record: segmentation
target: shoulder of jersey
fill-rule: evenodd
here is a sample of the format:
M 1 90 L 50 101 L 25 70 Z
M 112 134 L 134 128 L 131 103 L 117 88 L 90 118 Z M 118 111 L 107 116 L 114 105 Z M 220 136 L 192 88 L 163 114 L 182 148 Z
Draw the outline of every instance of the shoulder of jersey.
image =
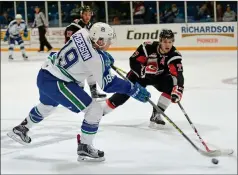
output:
M 82 29 L 77 31 L 76 33 L 85 33 L 85 31 L 87 35 L 89 33 L 87 29 L 83 28 Z
M 182 56 L 180 52 L 177 50 L 175 46 L 173 46 L 170 54 L 173 56 Z
M 150 41 L 145 41 L 143 44 L 146 46 L 150 46 L 148 45 L 152 46 L 156 46 L 160 43 L 157 41 L 152 41 L 154 42 Z
M 78 24 L 78 23 L 80 20 L 81 19 L 76 19 L 72 22 L 77 24 Z
M 150 51 L 152 53 L 156 52 L 155 53 L 157 52 L 157 48 L 159 44 L 160 43 L 156 41 L 150 42 L 152 41 L 146 41 L 148 42 L 144 42 L 144 44 L 146 48 L 146 51 L 147 49 L 149 55 Z
M 21 20 L 21 24 L 25 24 L 25 21 L 23 20 Z
M 82 27 L 77 21 L 76 23 L 74 19 L 74 21 L 65 28 L 67 29 L 68 28 L 72 28 L 73 26 L 78 28 L 81 29 Z
M 74 35 L 80 35 L 90 43 L 91 43 L 89 36 L 89 34 L 88 30 L 84 29 L 86 28 L 81 28 L 83 29 L 77 31 Z
M 15 19 L 14 20 L 10 22 L 10 25 L 18 24 L 17 23 Z
M 80 18 L 77 23 L 77 24 L 82 25 L 80 24 L 84 24 L 82 19 Z

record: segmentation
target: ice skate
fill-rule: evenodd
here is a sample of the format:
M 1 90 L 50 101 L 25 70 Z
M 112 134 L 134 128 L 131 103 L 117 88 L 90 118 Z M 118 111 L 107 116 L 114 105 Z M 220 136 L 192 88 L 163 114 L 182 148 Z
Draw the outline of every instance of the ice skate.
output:
M 96 84 L 92 85 L 90 85 L 90 89 L 92 97 L 93 98 L 106 98 L 106 94 L 101 93 L 97 91 Z
M 154 108 L 153 111 L 152 115 L 150 119 L 150 122 L 149 127 L 153 129 L 159 129 L 164 128 L 165 123 L 162 118 L 160 113 L 158 113 Z
M 7 132 L 7 136 L 8 136 L 19 143 L 24 145 L 28 145 L 31 141 L 31 139 L 27 134 L 27 133 L 29 130 L 27 127 L 21 124 L 22 125 L 19 125 L 13 128 L 12 131 L 11 130 L 8 134 Z
M 81 143 L 80 139 L 80 135 L 77 136 L 78 146 L 77 152 L 78 156 L 78 161 L 81 162 L 100 162 L 105 160 L 104 153 L 103 151 L 98 150 L 94 148 L 93 147 L 93 146 Z
M 8 60 L 11 61 L 13 61 L 14 60 L 12 56 L 13 55 L 9 55 L 9 56 Z
M 28 56 L 26 54 L 22 54 L 22 56 L 25 61 L 28 60 Z

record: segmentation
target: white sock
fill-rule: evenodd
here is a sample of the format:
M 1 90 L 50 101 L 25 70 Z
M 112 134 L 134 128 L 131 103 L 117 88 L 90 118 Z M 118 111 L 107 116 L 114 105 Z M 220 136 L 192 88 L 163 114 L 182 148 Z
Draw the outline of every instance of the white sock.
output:
M 9 56 L 12 56 L 13 54 L 14 48 L 14 44 L 10 44 L 9 47 Z
M 168 109 L 167 108 L 171 103 L 171 99 L 170 95 L 167 94 L 163 92 L 160 97 L 158 101 L 157 105 L 164 110 Z
M 25 51 L 24 43 L 22 43 L 21 42 L 20 47 L 22 54 L 26 55 L 24 54 L 26 54 Z
M 81 143 L 89 145 L 93 145 L 93 140 L 95 136 L 95 134 L 87 134 L 82 132 L 80 142 L 81 140 Z

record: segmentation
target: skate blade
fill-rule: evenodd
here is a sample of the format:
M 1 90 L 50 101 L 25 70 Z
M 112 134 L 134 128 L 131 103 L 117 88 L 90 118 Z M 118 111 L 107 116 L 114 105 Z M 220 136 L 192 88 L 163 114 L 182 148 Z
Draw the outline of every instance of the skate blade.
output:
M 11 131 L 7 133 L 7 136 L 14 140 L 15 141 L 23 145 L 29 145 L 29 143 L 27 143 L 21 140 L 23 139 L 19 138 L 21 137 L 19 136 L 12 131 Z
M 148 127 L 152 129 L 158 130 L 166 128 L 165 127 L 165 125 L 159 124 L 153 123 L 155 122 L 150 122 L 149 126 Z
M 100 162 L 105 161 L 105 157 L 95 158 L 93 158 L 85 156 L 78 156 L 78 159 L 76 159 L 80 162 Z

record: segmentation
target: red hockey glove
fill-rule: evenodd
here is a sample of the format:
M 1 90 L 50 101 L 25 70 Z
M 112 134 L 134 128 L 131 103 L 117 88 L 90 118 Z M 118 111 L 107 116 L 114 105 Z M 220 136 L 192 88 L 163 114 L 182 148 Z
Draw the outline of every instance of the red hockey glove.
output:
M 176 85 L 175 87 L 174 85 L 171 95 L 171 101 L 174 103 L 176 103 L 180 101 L 182 97 L 183 91 L 183 87 L 180 87 Z

